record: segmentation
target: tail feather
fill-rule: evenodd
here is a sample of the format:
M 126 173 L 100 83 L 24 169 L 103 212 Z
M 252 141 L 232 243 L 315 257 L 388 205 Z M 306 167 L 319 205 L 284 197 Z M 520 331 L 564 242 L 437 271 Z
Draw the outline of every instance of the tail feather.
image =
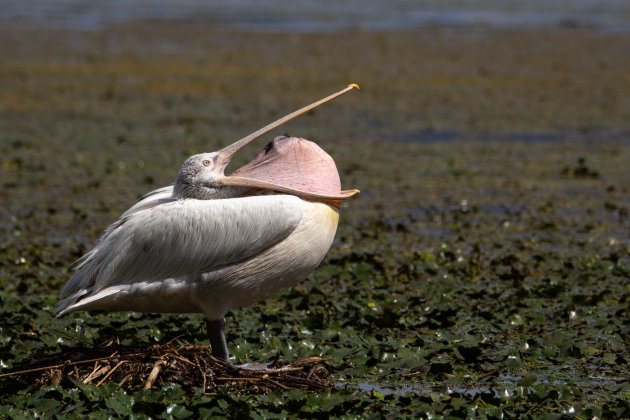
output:
M 54 309 L 57 318 L 59 318 L 71 311 L 73 306 L 83 297 L 92 292 L 90 291 L 92 290 L 84 289 L 73 294 L 58 301 Z
M 72 311 L 78 310 L 103 309 L 101 308 L 94 308 L 91 304 L 106 298 L 117 293 L 119 293 L 124 286 L 115 286 L 93 293 L 93 288 L 84 289 L 58 302 L 55 308 L 56 316 L 59 318 Z

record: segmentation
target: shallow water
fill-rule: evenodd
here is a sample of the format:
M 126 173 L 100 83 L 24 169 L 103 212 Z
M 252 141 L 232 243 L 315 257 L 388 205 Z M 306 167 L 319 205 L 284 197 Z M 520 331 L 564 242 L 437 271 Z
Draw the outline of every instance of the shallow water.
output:
M 32 26 L 39 28 L 90 30 L 101 28 L 106 25 L 142 21 L 174 20 L 219 29 L 233 29 L 249 31 L 282 32 L 335 32 L 351 29 L 374 30 L 407 30 L 433 25 L 476 25 L 505 28 L 522 28 L 544 26 L 559 26 L 566 27 L 583 26 L 594 27 L 604 31 L 630 31 L 630 3 L 622 0 L 580 0 L 530 1 L 480 0 L 463 2 L 454 0 L 423 2 L 421 6 L 414 0 L 376 1 L 347 0 L 342 2 L 297 0 L 263 1 L 241 0 L 232 2 L 192 0 L 173 2 L 161 0 L 119 0 L 104 2 L 87 2 L 80 0 L 58 0 L 43 2 L 34 0 L 0 2 L 0 21 L 3 25 Z

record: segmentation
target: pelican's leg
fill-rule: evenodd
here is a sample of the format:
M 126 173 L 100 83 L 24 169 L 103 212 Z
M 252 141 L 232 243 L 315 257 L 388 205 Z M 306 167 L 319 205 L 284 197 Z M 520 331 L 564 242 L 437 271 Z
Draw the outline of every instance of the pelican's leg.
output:
M 206 320 L 207 326 L 207 330 L 212 350 L 213 356 L 224 360 L 229 363 L 229 353 L 224 335 L 225 320 L 222 318 L 218 320 Z M 254 364 L 246 363 L 248 364 L 234 365 L 235 367 L 246 370 L 264 371 L 283 370 L 289 368 L 289 365 L 283 368 L 275 369 L 273 366 L 274 363 L 259 364 L 255 363 Z
M 224 360 L 229 362 L 229 353 L 226 341 L 224 332 L 225 322 L 224 318 L 217 320 L 206 320 L 207 324 L 207 330 L 210 342 L 212 349 L 212 354 L 216 357 Z

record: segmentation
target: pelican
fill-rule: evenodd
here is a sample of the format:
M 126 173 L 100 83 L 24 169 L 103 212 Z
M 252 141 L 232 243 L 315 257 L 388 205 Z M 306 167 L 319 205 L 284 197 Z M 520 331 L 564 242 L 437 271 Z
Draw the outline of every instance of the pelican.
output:
M 55 311 L 59 317 L 73 311 L 89 311 L 93 310 L 184 313 L 204 313 L 213 356 L 229 362 L 229 353 L 224 334 L 224 316 L 229 309 L 257 302 L 295 285 L 316 269 L 331 246 L 338 223 L 340 202 L 356 194 L 359 190 L 341 190 L 339 176 L 333 159 L 315 143 L 296 137 L 280 136 L 271 141 L 254 160 L 227 176 L 224 172 L 234 154 L 250 142 L 278 126 L 358 86 L 352 83 L 344 89 L 288 115 L 218 151 L 191 156 L 184 162 L 173 185 L 154 190 L 140 200 L 104 231 L 97 245 L 77 261 L 76 272 L 63 287 Z

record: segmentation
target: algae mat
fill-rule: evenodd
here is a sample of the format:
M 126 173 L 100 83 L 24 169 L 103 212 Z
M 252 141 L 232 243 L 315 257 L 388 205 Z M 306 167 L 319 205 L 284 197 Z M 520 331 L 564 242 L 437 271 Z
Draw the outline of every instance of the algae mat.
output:
M 43 386 L 10 375 L 1 378 L 0 414 L 12 417 L 132 416 L 165 418 L 198 416 L 263 417 L 463 417 L 540 416 L 570 418 L 629 416 L 628 328 L 630 207 L 627 163 L 630 159 L 630 58 L 628 37 L 576 28 L 505 31 L 439 27 L 407 32 L 316 34 L 251 34 L 158 23 L 114 26 L 92 31 L 0 30 L 0 143 L 1 147 L 0 362 L 3 374 L 16 369 L 36 354 L 46 359 L 68 347 L 98 348 L 113 342 L 131 349 L 171 344 L 177 349 L 205 343 L 204 321 L 197 315 L 115 314 L 74 314 L 57 321 L 51 311 L 71 262 L 92 246 L 103 229 L 145 192 L 172 182 L 182 161 L 192 153 L 217 149 L 283 114 L 354 81 L 363 88 L 280 129 L 319 142 L 336 160 L 345 188 L 361 188 L 362 194 L 344 206 L 337 238 L 323 265 L 301 285 L 259 304 L 231 311 L 227 318 L 229 347 L 237 363 L 322 357 L 331 387 L 316 391 L 221 386 L 213 393 L 158 373 L 150 389 L 66 380 Z M 250 158 L 265 145 L 263 140 L 247 148 Z

